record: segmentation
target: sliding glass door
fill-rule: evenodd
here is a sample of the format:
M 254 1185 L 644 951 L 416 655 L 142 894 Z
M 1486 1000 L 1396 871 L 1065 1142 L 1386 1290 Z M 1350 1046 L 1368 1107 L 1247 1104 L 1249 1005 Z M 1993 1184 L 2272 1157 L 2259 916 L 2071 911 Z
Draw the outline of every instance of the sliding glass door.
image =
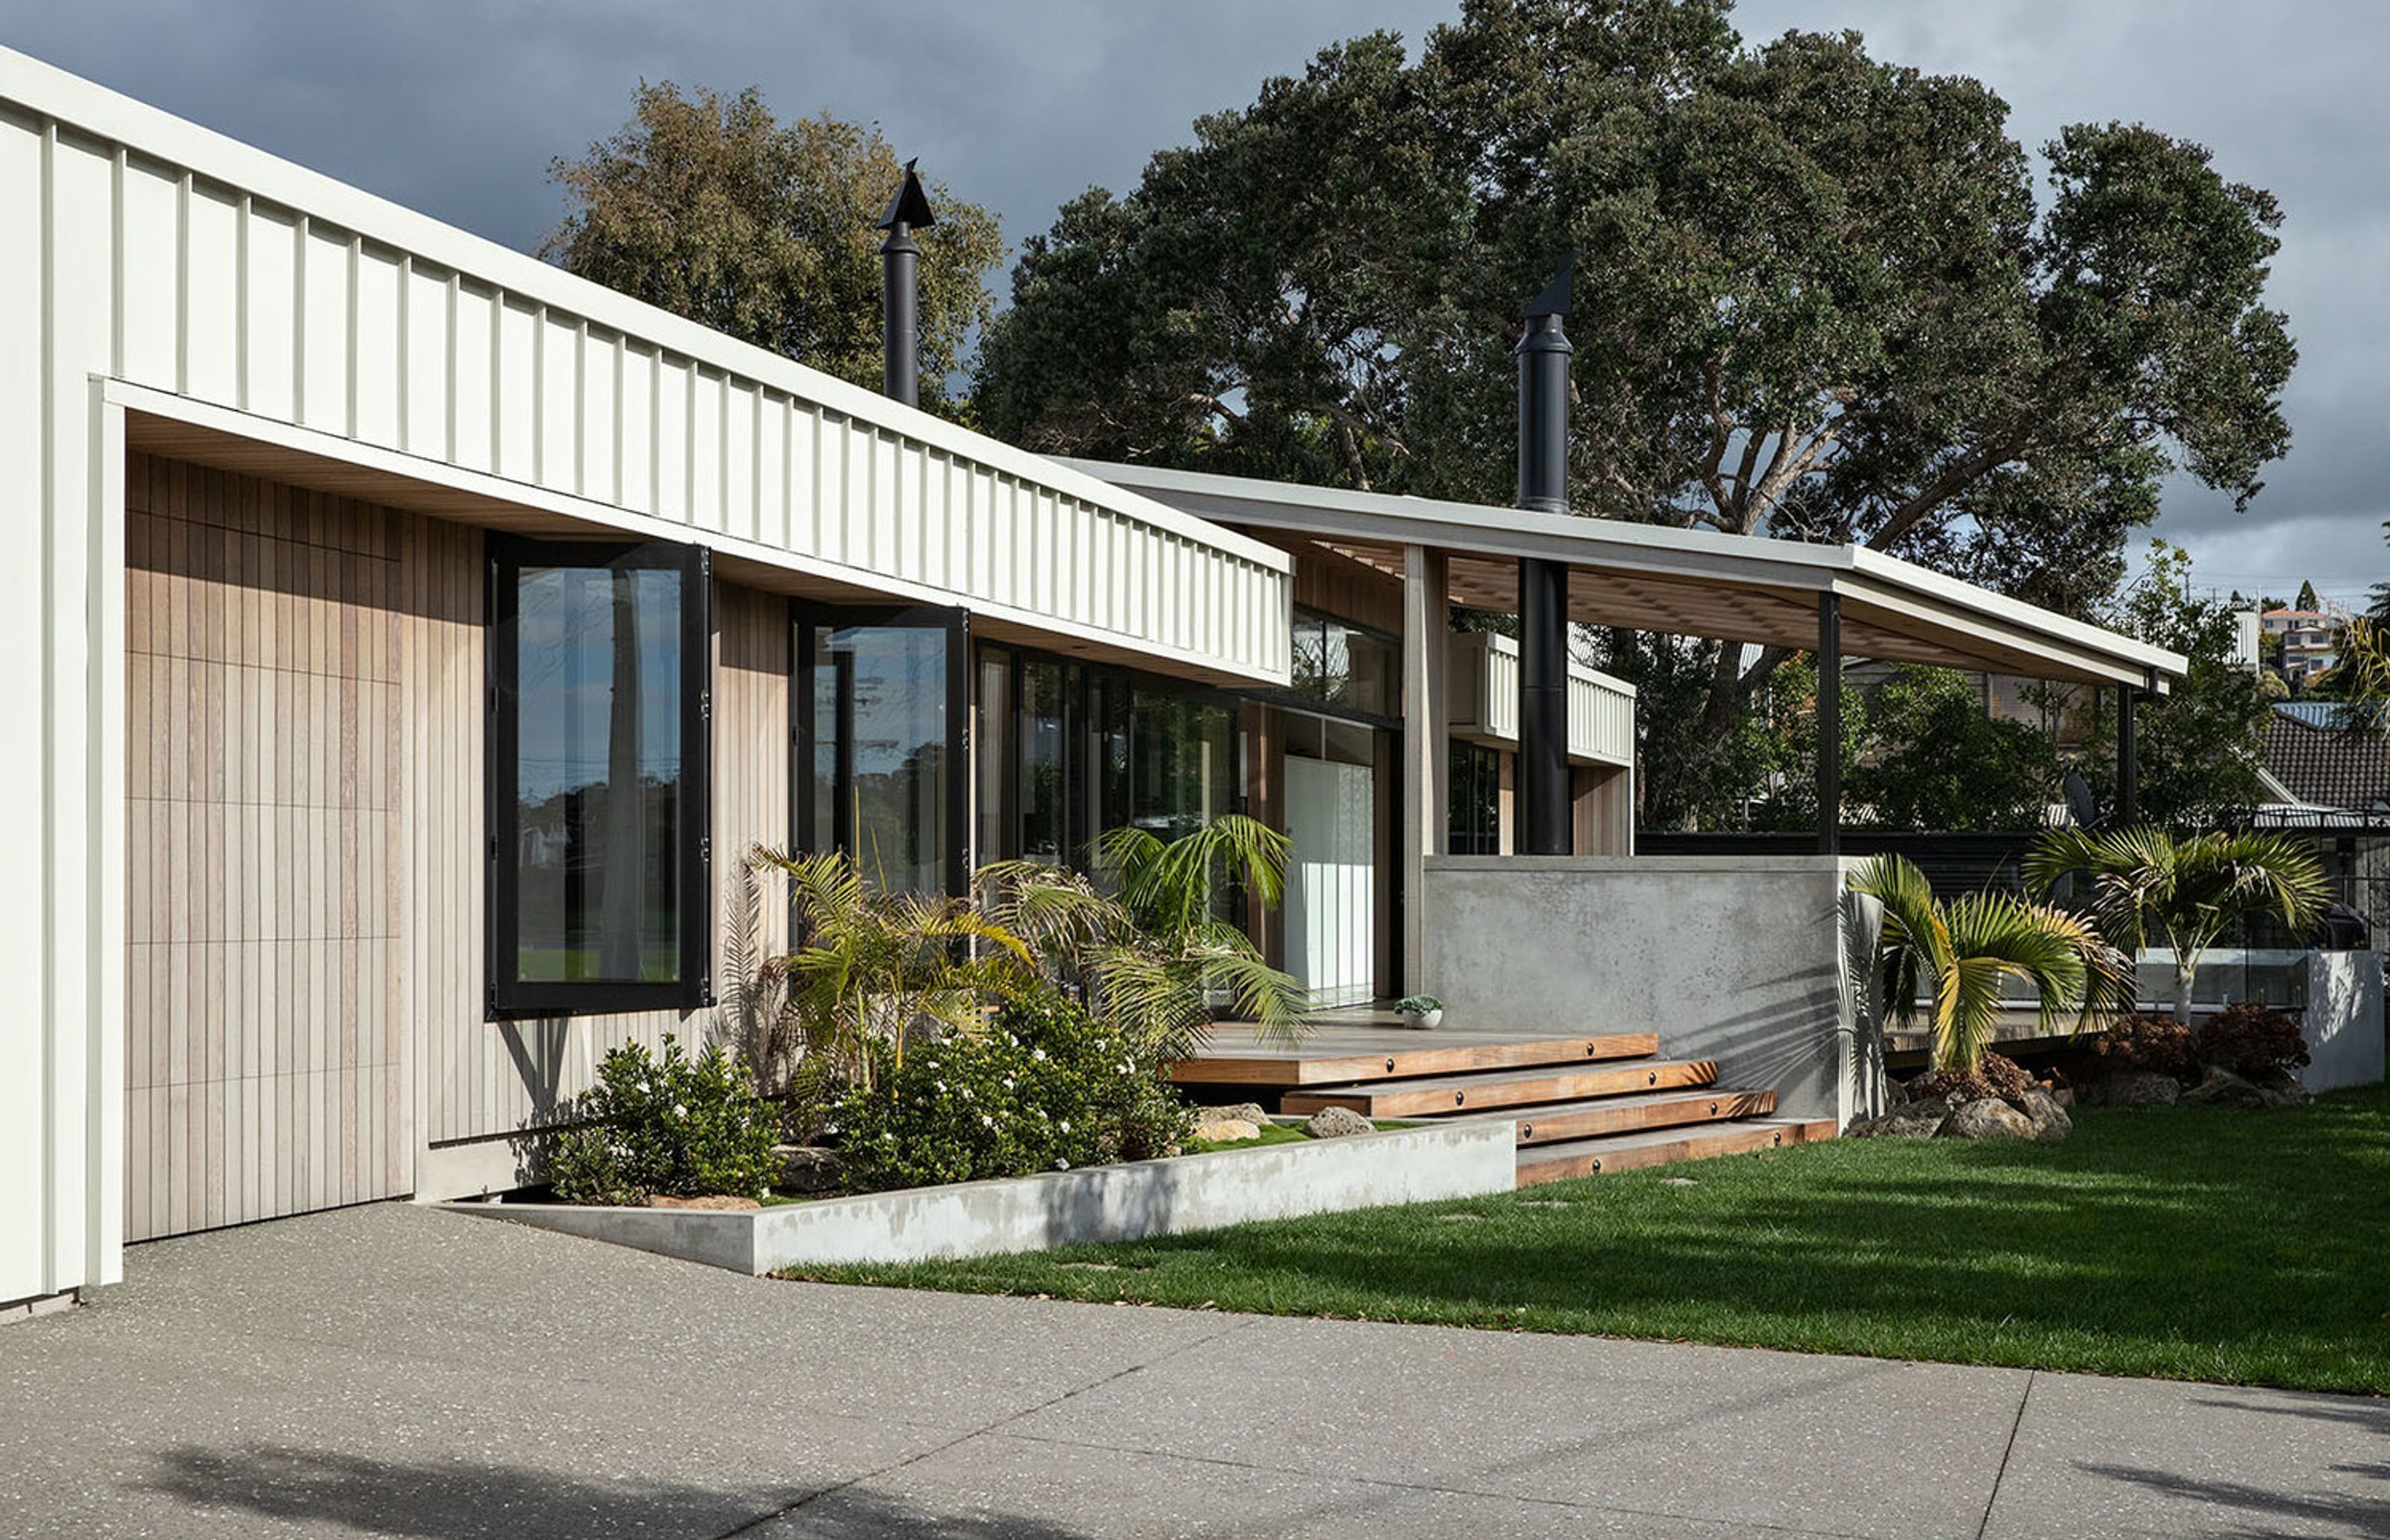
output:
M 799 723 L 796 773 L 798 841 L 804 850 L 835 848 L 851 853 L 866 876 L 887 891 L 961 893 L 968 886 L 970 787 L 967 751 L 969 684 L 966 621 L 958 609 L 803 609 L 798 615 Z

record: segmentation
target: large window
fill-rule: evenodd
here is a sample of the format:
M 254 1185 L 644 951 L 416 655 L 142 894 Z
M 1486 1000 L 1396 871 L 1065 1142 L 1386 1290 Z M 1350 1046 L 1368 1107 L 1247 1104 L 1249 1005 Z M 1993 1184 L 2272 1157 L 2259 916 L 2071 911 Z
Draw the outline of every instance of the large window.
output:
M 701 1005 L 709 996 L 706 818 L 707 564 L 700 549 L 666 544 L 612 546 L 506 540 L 493 545 L 491 656 L 491 1006 L 502 1013 L 620 1010 Z
M 1500 757 L 1495 750 L 1457 740 L 1451 744 L 1449 762 L 1449 853 L 1458 855 L 1500 855 Z
M 1396 640 L 1314 611 L 1296 610 L 1292 624 L 1291 684 L 1294 693 L 1328 706 L 1357 713 L 1388 718 L 1400 716 L 1400 643 Z
M 922 609 L 900 610 L 822 610 L 804 614 L 799 623 L 802 698 L 809 701 L 800 758 L 799 837 L 805 849 L 835 848 L 851 853 L 862 872 L 888 892 L 962 892 L 967 882 L 969 773 L 965 757 L 968 689 L 964 618 L 958 610 Z

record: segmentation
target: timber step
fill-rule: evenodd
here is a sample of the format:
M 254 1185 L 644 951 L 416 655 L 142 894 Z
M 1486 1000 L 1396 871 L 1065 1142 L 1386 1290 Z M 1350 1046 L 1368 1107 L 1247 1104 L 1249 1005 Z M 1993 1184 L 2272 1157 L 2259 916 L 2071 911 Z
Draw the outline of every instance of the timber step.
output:
M 1649 1059 L 1585 1068 L 1541 1067 L 1497 1073 L 1482 1072 L 1290 1092 L 1280 1101 L 1283 1113 L 1304 1114 L 1342 1106 L 1373 1118 L 1451 1115 L 1691 1086 L 1707 1086 L 1716 1081 L 1717 1066 L 1709 1060 L 1657 1060 Z
M 1344 1085 L 1359 1083 L 1646 1058 L 1658 1051 L 1656 1033 L 1595 1034 L 1516 1041 L 1452 1042 L 1449 1034 L 1429 1034 L 1394 1029 L 1367 1033 L 1338 1033 L 1333 1046 L 1282 1048 L 1253 1041 L 1250 1031 L 1232 1038 L 1223 1032 L 1201 1056 L 1173 1065 L 1171 1077 L 1181 1083 L 1212 1085 L 1304 1086 Z
M 1698 1086 L 1691 1089 L 1609 1097 L 1598 1100 L 1508 1108 L 1497 1115 L 1516 1121 L 1519 1145 L 1524 1146 L 1639 1132 L 1651 1129 L 1765 1117 L 1776 1110 L 1777 1096 L 1769 1090 Z
M 1525 1147 L 1518 1154 L 1517 1185 L 1522 1187 L 1597 1174 L 1611 1174 L 1670 1162 L 1766 1150 L 1833 1138 L 1837 1130 L 1833 1121 L 1767 1118 L 1715 1124 L 1690 1130 L 1666 1128 Z

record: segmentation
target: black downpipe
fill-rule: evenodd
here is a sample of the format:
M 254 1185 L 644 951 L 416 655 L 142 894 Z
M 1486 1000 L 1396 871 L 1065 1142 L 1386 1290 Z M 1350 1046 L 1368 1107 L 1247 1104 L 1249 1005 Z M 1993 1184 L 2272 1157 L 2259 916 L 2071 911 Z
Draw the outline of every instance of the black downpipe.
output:
M 2117 826 L 2129 828 L 2140 823 L 2136 710 L 2139 692 L 2128 683 L 2117 686 L 2118 720 L 2117 736 Z
M 1523 827 L 1521 854 L 1570 854 L 1574 849 L 1568 748 L 1568 567 L 1563 563 L 1525 558 L 1520 564 L 1520 640 L 1519 782 Z M 1570 304 L 1573 257 L 1564 260 L 1553 283 L 1524 308 L 1525 330 L 1514 351 L 1519 362 L 1518 506 L 1524 510 L 1568 513 L 1568 452 L 1571 345 L 1561 325 Z
M 1842 656 L 1839 596 L 1828 591 L 1818 596 L 1818 699 L 1817 752 L 1818 849 L 1821 854 L 1840 854 L 1841 843 Z
M 911 237 L 913 230 L 932 226 L 936 220 L 915 171 L 916 161 L 906 161 L 905 179 L 877 227 L 888 233 L 879 250 L 883 264 L 883 394 L 906 404 L 918 405 L 919 340 L 918 276 L 920 249 Z

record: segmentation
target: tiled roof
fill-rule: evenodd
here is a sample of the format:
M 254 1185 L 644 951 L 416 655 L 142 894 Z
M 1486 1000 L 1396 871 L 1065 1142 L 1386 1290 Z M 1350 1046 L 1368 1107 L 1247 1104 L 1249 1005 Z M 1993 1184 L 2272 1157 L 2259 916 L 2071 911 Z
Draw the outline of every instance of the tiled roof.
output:
M 2266 727 L 2265 767 L 2295 799 L 2308 805 L 2365 812 L 2390 805 L 2390 735 L 2375 732 L 2350 732 L 2341 726 L 2341 707 L 2332 701 L 2278 704 Z

